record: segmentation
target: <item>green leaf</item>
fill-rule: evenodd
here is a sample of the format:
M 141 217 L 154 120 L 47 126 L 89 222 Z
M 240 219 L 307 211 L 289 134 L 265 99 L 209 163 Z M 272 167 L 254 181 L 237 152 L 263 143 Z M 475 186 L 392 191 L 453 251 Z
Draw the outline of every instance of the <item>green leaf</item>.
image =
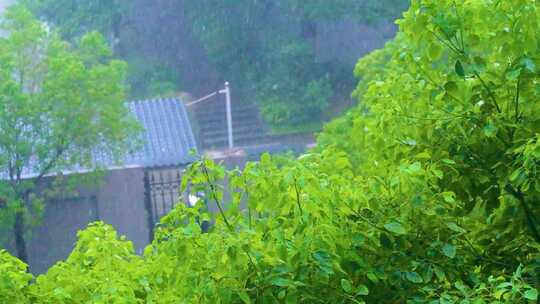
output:
M 465 72 L 462 64 L 460 60 L 457 60 L 455 64 L 455 70 L 456 74 L 460 76 L 461 77 L 465 77 Z
M 483 128 L 483 132 L 486 137 L 491 138 L 495 137 L 498 131 L 498 129 L 494 124 L 490 123 L 489 123 Z
M 420 173 L 422 169 L 422 166 L 420 162 L 415 162 L 410 165 L 409 166 L 407 170 L 408 172 L 413 174 Z
M 429 47 L 429 53 L 428 53 L 431 60 L 438 60 L 441 56 L 443 52 L 443 48 L 436 42 L 432 43 L 431 43 Z
M 520 60 L 520 62 L 525 68 L 527 70 L 532 73 L 535 73 L 536 71 L 536 65 L 534 61 L 530 58 L 526 57 Z
M 412 202 L 412 205 L 417 208 L 421 208 L 425 205 L 423 200 L 422 197 L 417 195 L 418 196 L 415 196 Z
M 435 274 L 440 281 L 444 281 L 446 279 L 446 275 L 444 271 L 440 268 L 436 266 L 435 266 L 433 270 L 434 270 Z
M 367 278 L 372 282 L 376 284 L 379 282 L 379 278 L 372 272 L 368 272 L 367 274 Z
M 507 80 L 514 81 L 518 79 L 520 77 L 522 70 L 521 68 L 518 68 L 514 70 L 508 72 L 505 76 Z
M 424 282 L 423 281 L 422 277 L 417 273 L 415 272 L 406 272 L 406 277 L 408 281 L 419 284 L 420 283 Z
M 444 173 L 440 170 L 436 169 L 432 169 L 432 172 L 437 178 L 442 179 L 444 177 Z
M 383 233 L 380 234 L 379 239 L 380 243 L 384 248 L 391 249 L 393 248 L 393 243 L 388 234 L 383 232 Z
M 56 296 L 60 296 L 65 299 L 72 299 L 71 295 L 62 288 L 60 287 L 58 287 L 53 290 L 55 291 L 53 291 Z
M 241 300 L 246 304 L 251 304 L 251 301 L 249 295 L 248 296 L 247 292 L 243 291 L 241 292 L 238 293 L 238 294 Z
M 521 168 L 516 169 L 514 172 L 513 171 L 509 178 L 510 180 L 510 181 L 514 182 L 518 180 L 518 178 L 522 175 L 522 171 L 523 172 Z
M 496 288 L 499 289 L 508 289 L 512 287 L 514 285 L 510 282 L 504 282 L 502 283 L 497 285 Z
M 535 301 L 536 300 L 538 299 L 538 293 L 537 289 L 531 288 L 533 289 L 527 289 L 529 290 L 525 291 L 524 296 L 526 299 Z
M 459 227 L 455 222 L 447 222 L 446 224 L 448 228 L 455 232 L 462 233 L 466 232 L 463 228 Z
M 458 93 L 459 91 L 459 89 L 456 83 L 457 82 L 452 81 L 448 81 L 450 82 L 445 83 L 444 88 L 447 93 L 453 95 Z
M 475 56 L 473 60 L 474 64 L 473 65 L 475 70 L 479 72 L 481 72 L 485 71 L 486 66 L 486 62 L 485 61 L 482 57 L 478 56 Z
M 384 228 L 390 232 L 391 232 L 398 235 L 403 235 L 407 233 L 406 229 L 399 223 L 395 222 L 391 222 L 384 225 Z
M 423 279 L 425 283 L 428 283 L 432 280 L 433 276 L 433 270 L 431 266 L 426 269 L 426 270 L 422 275 Z
M 354 234 L 352 239 L 355 246 L 360 246 L 364 243 L 365 239 L 366 238 L 362 235 L 357 233 L 355 234 Z
M 445 256 L 449 257 L 450 258 L 454 258 L 456 255 L 456 247 L 450 244 L 445 244 L 442 249 Z
M 289 291 L 285 300 L 285 303 L 288 304 L 294 304 L 298 303 L 298 293 L 296 292 Z
M 456 162 L 450 159 L 442 159 L 441 161 L 446 164 L 452 165 L 456 164 Z
M 269 163 L 271 161 L 271 157 L 269 153 L 265 153 L 261 155 L 260 160 L 261 163 Z
M 360 285 L 359 285 L 356 291 L 357 296 L 358 295 L 365 296 L 369 295 L 369 291 L 368 287 L 362 284 Z
M 272 279 L 270 283 L 275 286 L 284 287 L 290 286 L 291 285 L 291 281 L 287 279 L 281 278 L 277 277 L 279 278 L 276 278 Z
M 352 284 L 349 280 L 345 279 L 341 279 L 341 285 L 343 289 L 346 293 L 351 293 L 353 288 Z
M 425 151 L 420 153 L 415 156 L 418 159 L 429 159 L 431 158 L 431 154 L 427 151 Z
M 455 203 L 455 194 L 452 192 L 444 192 L 442 193 L 441 193 L 445 202 L 450 203 Z

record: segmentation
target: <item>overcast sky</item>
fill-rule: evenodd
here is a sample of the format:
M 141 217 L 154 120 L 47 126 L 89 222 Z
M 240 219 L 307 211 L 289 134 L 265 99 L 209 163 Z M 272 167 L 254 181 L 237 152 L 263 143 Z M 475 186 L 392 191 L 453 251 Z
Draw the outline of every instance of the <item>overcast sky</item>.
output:
M 3 12 L 7 6 L 15 2 L 15 0 L 0 0 L 0 14 L 3 13 Z

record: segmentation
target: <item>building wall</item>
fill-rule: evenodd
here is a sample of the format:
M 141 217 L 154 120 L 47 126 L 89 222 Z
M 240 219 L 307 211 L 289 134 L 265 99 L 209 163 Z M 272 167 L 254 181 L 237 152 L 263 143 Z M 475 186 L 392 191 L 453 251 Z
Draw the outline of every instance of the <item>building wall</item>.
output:
M 148 216 L 146 212 L 144 198 L 144 170 L 139 168 L 137 169 L 130 169 L 110 171 L 105 178 L 104 181 L 97 194 L 98 207 L 99 211 L 99 219 L 111 225 L 115 228 L 119 235 L 124 235 L 133 242 L 136 252 L 141 254 L 144 248 L 149 242 L 149 237 Z
M 85 228 L 88 224 L 97 220 L 97 202 L 95 197 L 75 197 L 46 203 L 44 214 L 39 226 L 35 227 L 26 237 L 30 271 L 35 274 L 45 273 L 48 268 L 58 261 L 66 259 L 69 253 L 73 250 L 77 237 L 77 231 Z
M 53 200 L 46 203 L 44 215 L 39 225 L 30 232 L 26 242 L 28 247 L 30 271 L 35 274 L 43 273 L 58 261 L 65 260 L 73 249 L 77 239 L 76 235 L 79 230 L 86 228 L 89 223 L 100 220 L 113 226 L 119 235 L 124 235 L 132 242 L 137 253 L 142 253 L 144 248 L 149 242 L 149 234 L 148 219 L 144 202 L 144 169 L 124 169 L 111 171 L 105 174 L 97 185 L 84 187 L 78 190 L 75 195 Z

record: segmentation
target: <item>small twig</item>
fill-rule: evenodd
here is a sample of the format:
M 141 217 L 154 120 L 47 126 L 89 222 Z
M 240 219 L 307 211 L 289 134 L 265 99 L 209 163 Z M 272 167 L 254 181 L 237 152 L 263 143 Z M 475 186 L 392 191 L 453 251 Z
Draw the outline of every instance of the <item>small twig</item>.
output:
M 297 185 L 297 181 L 295 177 L 294 182 L 294 186 L 296 194 L 296 200 L 301 216 L 303 216 L 303 211 L 300 200 L 300 192 Z
M 430 76 L 422 67 L 419 63 L 416 63 L 417 68 L 419 68 L 425 77 L 425 81 L 426 80 L 434 86 L 438 88 L 443 91 L 445 91 L 447 96 L 451 97 L 453 99 L 458 102 L 461 102 L 461 100 L 448 92 L 443 86 L 435 82 Z
M 448 47 L 448 48 L 454 52 L 459 55 L 462 55 L 460 51 L 456 48 L 455 47 L 453 44 L 446 41 L 434 32 L 430 30 L 428 30 L 433 36 L 443 44 Z
M 511 185 L 507 184 L 504 189 L 508 192 L 521 203 L 525 213 L 528 225 L 534 238 L 536 242 L 540 244 L 540 233 L 537 228 L 536 225 L 536 220 L 534 217 L 534 215 L 530 209 L 527 203 L 523 194 L 520 190 L 515 190 Z
M 463 26 L 463 22 L 460 22 L 460 35 L 459 41 L 456 35 L 456 41 L 461 42 L 461 48 L 463 53 L 465 53 L 465 47 L 463 33 L 464 33 Z M 454 1 L 453 3 L 454 11 L 457 17 L 463 21 L 463 20 L 460 15 L 457 8 L 456 2 Z
M 473 70 L 474 75 L 478 78 L 483 87 L 485 88 L 494 105 L 495 106 L 498 113 L 502 113 L 500 108 L 496 100 L 495 96 L 491 90 L 480 76 L 476 70 Z
M 519 119 L 519 107 L 520 91 L 521 77 L 522 76 L 518 77 L 518 81 L 516 87 L 515 107 L 515 123 L 518 123 Z
M 514 120 L 516 124 L 518 123 L 520 118 L 519 107 L 520 92 L 521 76 L 518 79 L 516 87 L 516 91 L 514 105 Z M 516 130 L 515 126 L 508 131 L 509 132 L 510 144 L 513 142 Z
M 216 187 L 212 181 L 211 181 L 208 170 L 206 166 L 203 161 L 202 165 L 203 173 L 204 173 L 210 188 L 213 200 L 214 200 L 225 223 L 228 228 L 230 231 L 234 231 L 234 229 L 228 220 L 223 209 L 219 200 L 216 195 L 217 191 Z
M 248 212 L 248 221 L 249 229 L 252 229 L 252 211 L 250 206 L 249 205 L 250 195 L 247 181 L 244 174 L 244 184 L 245 188 L 244 191 L 246 195 L 246 201 Z
M 203 159 L 202 164 L 202 169 L 205 176 L 210 187 L 210 189 L 212 193 L 212 197 L 215 202 L 224 221 L 230 232 L 234 232 L 234 228 L 230 223 L 227 218 L 219 200 L 216 195 L 217 191 L 215 184 L 212 181 L 209 174 L 208 169 L 205 164 Z M 241 246 L 241 248 L 247 256 L 249 260 L 251 265 L 257 270 L 257 274 L 259 272 L 257 265 L 254 261 L 249 251 Z
M 384 229 L 371 222 L 370 220 L 366 218 L 358 211 L 356 211 L 349 206 L 350 205 L 345 204 L 346 207 L 349 207 L 347 208 L 355 214 L 353 215 L 355 215 L 366 223 L 370 226 L 375 229 L 383 232 L 387 232 L 388 231 Z

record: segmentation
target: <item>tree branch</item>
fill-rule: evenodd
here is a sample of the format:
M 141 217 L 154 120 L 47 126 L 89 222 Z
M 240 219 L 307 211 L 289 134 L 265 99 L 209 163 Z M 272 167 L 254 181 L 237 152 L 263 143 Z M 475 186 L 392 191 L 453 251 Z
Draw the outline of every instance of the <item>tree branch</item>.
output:
M 210 176 L 207 168 L 203 159 L 202 164 L 202 169 L 205 176 L 210 187 L 212 193 L 212 197 L 215 202 L 224 221 L 230 232 L 234 232 L 234 227 L 231 225 L 226 216 L 219 200 L 217 197 L 216 193 L 217 191 L 216 187 L 210 178 Z M 258 270 L 257 264 L 255 263 L 253 258 L 251 254 L 248 249 L 242 247 L 241 248 L 247 256 L 249 260 L 251 265 L 257 270 Z
M 55 155 L 53 156 L 35 179 L 35 184 L 38 185 L 44 177 L 48 174 L 55 164 L 60 158 L 65 151 L 65 147 L 58 147 L 56 150 Z M 29 188 L 28 192 L 32 191 Z
M 294 182 L 294 186 L 296 194 L 296 200 L 301 216 L 303 216 L 303 209 L 301 205 L 300 198 L 300 192 L 297 185 L 297 181 L 295 177 Z
M 495 96 L 491 90 L 480 76 L 476 70 L 473 70 L 474 75 L 478 78 L 482 85 L 486 90 L 488 94 L 489 97 L 491 98 L 494 105 L 495 106 L 498 113 L 502 113 L 502 112 L 496 100 Z
M 518 77 L 518 81 L 516 87 L 515 106 L 515 122 L 516 124 L 519 120 L 519 107 L 520 91 L 521 77 L 522 76 Z
M 228 220 L 221 205 L 221 203 L 217 197 L 216 192 L 217 194 L 217 190 L 216 187 L 212 181 L 211 181 L 209 173 L 207 168 L 203 160 L 202 166 L 203 172 L 206 178 L 212 193 L 212 198 L 215 202 L 224 221 L 226 225 L 231 232 L 235 230 L 234 229 Z
M 525 199 L 524 194 L 519 190 L 515 190 L 511 185 L 507 184 L 504 189 L 520 202 L 524 210 L 526 217 L 528 225 L 534 238 L 536 242 L 540 244 L 540 233 L 537 227 L 537 222 Z

